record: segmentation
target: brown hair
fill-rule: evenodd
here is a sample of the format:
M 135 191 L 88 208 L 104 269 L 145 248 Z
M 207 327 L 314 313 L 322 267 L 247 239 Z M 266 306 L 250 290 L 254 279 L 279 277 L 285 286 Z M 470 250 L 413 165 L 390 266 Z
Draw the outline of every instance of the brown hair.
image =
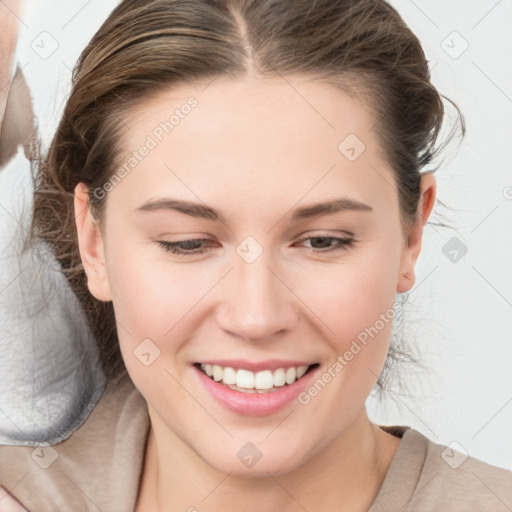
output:
M 91 210 L 102 225 L 104 200 L 93 193 L 110 179 L 119 163 L 123 116 L 140 103 L 177 84 L 208 82 L 221 75 L 236 79 L 252 74 L 263 77 L 302 75 L 329 81 L 371 107 L 377 121 L 375 127 L 387 159 L 395 173 L 404 234 L 417 217 L 421 173 L 444 145 L 436 146 L 444 115 L 443 98 L 431 83 L 428 64 L 419 41 L 392 7 L 382 0 L 131 0 L 124 0 L 109 16 L 83 51 L 73 71 L 72 90 L 47 155 L 41 160 L 35 183 L 35 199 L 30 236 L 48 242 L 85 311 L 97 341 L 104 370 L 109 378 L 119 377 L 126 371 L 119 348 L 112 302 L 100 302 L 89 293 L 77 243 L 73 198 L 75 186 L 81 181 L 88 187 Z M 385 366 L 377 384 L 382 389 L 390 367 L 403 359 L 415 359 L 399 348 L 399 340 L 392 341 Z M 464 119 L 458 111 L 464 135 Z

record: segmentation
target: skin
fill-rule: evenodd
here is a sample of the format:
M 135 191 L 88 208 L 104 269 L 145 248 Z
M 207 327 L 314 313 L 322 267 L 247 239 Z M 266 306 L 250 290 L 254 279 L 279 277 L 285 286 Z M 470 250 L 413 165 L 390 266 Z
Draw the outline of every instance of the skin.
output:
M 15 154 L 19 145 L 22 144 L 27 157 L 32 159 L 31 142 L 35 137 L 36 133 L 29 89 L 21 71 L 15 74 L 15 64 L 16 48 L 20 27 L 20 20 L 23 14 L 24 2 L 17 0 L 12 0 L 8 3 L 0 2 L 0 171 Z
M 296 401 L 276 413 L 258 418 L 237 414 L 216 403 L 200 384 L 191 364 L 213 358 L 260 360 L 276 358 L 318 361 L 324 372 L 361 332 L 393 306 L 396 294 L 413 288 L 414 268 L 421 249 L 423 228 L 435 202 L 436 183 L 432 173 L 422 175 L 418 220 L 404 239 L 400 228 L 398 196 L 391 168 L 385 162 L 374 130 L 375 117 L 358 102 L 331 86 L 310 80 L 254 79 L 235 80 L 221 79 L 210 85 L 176 87 L 129 112 L 123 144 L 128 152 L 140 146 L 153 129 L 192 95 L 199 105 L 107 195 L 105 226 L 102 233 L 90 213 L 86 188 L 80 184 L 75 189 L 75 210 L 80 252 L 91 293 L 100 300 L 113 301 L 122 353 L 131 378 L 147 402 L 151 424 L 137 510 L 229 510 L 308 511 L 347 510 L 367 510 L 377 494 L 400 440 L 371 423 L 364 404 L 382 369 L 389 346 L 392 322 L 388 322 L 320 393 L 305 406 Z M 195 218 L 174 211 L 134 212 L 139 205 L 156 196 L 199 201 L 222 211 L 227 223 Z M 291 223 L 294 208 L 345 196 L 370 204 L 374 211 L 346 211 Z M 180 257 L 165 251 L 157 241 L 175 241 L 208 238 L 214 241 L 202 255 Z M 323 254 L 314 254 L 311 249 L 337 246 L 334 241 L 317 244 L 306 236 L 346 237 L 349 232 L 357 242 L 352 247 Z M 356 134 L 366 145 L 365 151 L 352 163 L 337 148 L 349 133 Z M 250 265 L 235 250 L 246 236 L 254 237 L 264 252 Z M 160 349 L 160 356 L 145 367 L 132 352 L 147 337 Z M 246 442 L 252 442 L 264 455 L 252 468 L 245 467 L 236 456 Z
M 20 12 L 23 6 L 23 2 L 19 1 L 10 2 L 7 6 L 4 2 L 0 2 L 0 128 L 1 126 L 5 111 L 10 88 L 10 84 L 12 77 L 12 73 L 15 57 L 15 53 L 19 30 L 19 20 L 14 12 Z

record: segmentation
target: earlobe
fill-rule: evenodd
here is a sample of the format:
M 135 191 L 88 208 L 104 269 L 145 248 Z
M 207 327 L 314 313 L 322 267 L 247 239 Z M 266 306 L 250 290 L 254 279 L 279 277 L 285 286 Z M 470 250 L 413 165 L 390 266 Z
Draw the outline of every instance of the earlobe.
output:
M 408 291 L 414 286 L 415 280 L 415 265 L 420 253 L 421 249 L 423 234 L 423 229 L 434 207 L 436 195 L 436 183 L 435 178 L 432 172 L 428 172 L 421 174 L 420 195 L 417 212 L 417 218 L 409 232 L 406 244 L 403 249 L 397 284 L 397 293 L 403 293 Z
M 104 246 L 100 230 L 97 222 L 92 215 L 89 205 L 88 190 L 84 183 L 80 183 L 75 187 L 74 196 L 74 209 L 78 244 L 81 258 L 84 269 L 87 276 L 87 282 L 89 290 L 96 299 L 106 302 L 111 301 L 112 299 L 106 266 Z

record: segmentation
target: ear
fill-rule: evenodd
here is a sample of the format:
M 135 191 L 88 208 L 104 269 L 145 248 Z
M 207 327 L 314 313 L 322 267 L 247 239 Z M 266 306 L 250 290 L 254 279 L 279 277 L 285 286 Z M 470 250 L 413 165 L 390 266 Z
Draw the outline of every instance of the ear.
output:
M 88 189 L 83 183 L 79 183 L 75 188 L 74 195 L 74 205 L 75 219 L 77 230 L 77 237 L 82 263 L 88 279 L 87 284 L 90 292 L 97 299 L 105 302 L 113 300 L 108 279 L 103 240 L 97 220 L 92 215 L 89 204 Z
M 397 287 L 397 292 L 401 293 L 409 291 L 414 286 L 415 280 L 415 264 L 420 253 L 423 234 L 423 228 L 427 221 L 435 204 L 436 192 L 436 183 L 435 178 L 432 172 L 422 173 L 420 187 L 420 195 L 417 213 L 417 219 L 413 226 L 411 226 L 406 243 L 402 252 Z

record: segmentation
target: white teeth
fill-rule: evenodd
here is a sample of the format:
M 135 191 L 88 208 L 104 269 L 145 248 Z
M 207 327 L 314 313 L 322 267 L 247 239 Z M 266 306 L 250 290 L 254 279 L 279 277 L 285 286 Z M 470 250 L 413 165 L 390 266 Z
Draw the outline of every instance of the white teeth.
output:
M 241 369 L 236 372 L 236 386 L 241 387 L 248 389 L 253 389 L 255 388 L 254 384 L 255 376 L 253 372 L 247 370 Z
M 274 387 L 275 386 L 284 386 L 286 381 L 285 380 L 285 370 L 282 368 L 278 368 L 280 369 L 275 370 L 273 376 Z
M 241 369 L 237 370 L 231 367 L 223 367 L 218 365 L 202 364 L 200 366 L 204 373 L 218 382 L 222 381 L 222 383 L 231 387 L 235 387 L 246 389 L 266 390 L 291 384 L 302 377 L 310 367 L 306 365 L 298 367 L 280 368 L 273 371 L 269 370 L 264 370 L 256 373 L 245 369 Z
M 296 369 L 293 367 L 291 367 L 286 370 L 286 372 L 285 379 L 287 384 L 289 384 L 293 383 L 296 379 Z
M 225 369 L 224 367 L 223 379 L 222 379 L 225 384 L 231 385 L 235 385 L 237 381 L 237 373 L 233 368 L 227 367 Z
M 223 368 L 217 365 L 213 365 L 213 378 L 215 381 L 219 381 L 223 379 Z
M 255 374 L 255 381 L 254 388 L 263 390 L 266 389 L 270 389 L 274 387 L 273 380 L 273 373 L 269 370 L 264 370 L 266 371 L 261 371 Z
M 297 379 L 300 379 L 306 372 L 308 367 L 307 366 L 304 366 L 297 368 L 296 375 Z

